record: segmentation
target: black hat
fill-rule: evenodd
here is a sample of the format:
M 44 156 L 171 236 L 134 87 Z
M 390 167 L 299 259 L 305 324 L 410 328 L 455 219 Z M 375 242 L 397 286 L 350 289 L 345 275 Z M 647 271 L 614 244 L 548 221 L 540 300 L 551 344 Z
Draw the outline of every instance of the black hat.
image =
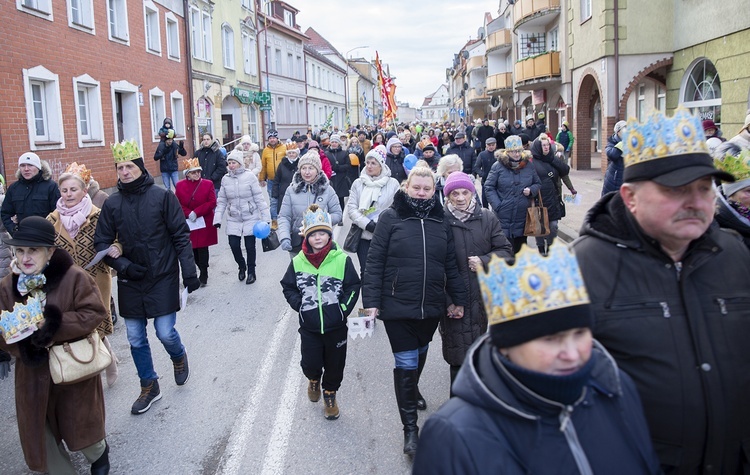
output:
M 429 145 L 424 146 L 422 150 L 424 152 L 428 150 L 430 150 L 434 152 L 436 151 L 435 147 L 431 144 L 427 144 Z
M 38 247 L 52 247 L 56 245 L 55 240 L 55 230 L 53 225 L 44 218 L 37 216 L 31 216 L 23 219 L 19 224 L 11 239 L 5 239 L 4 242 L 13 246 Z

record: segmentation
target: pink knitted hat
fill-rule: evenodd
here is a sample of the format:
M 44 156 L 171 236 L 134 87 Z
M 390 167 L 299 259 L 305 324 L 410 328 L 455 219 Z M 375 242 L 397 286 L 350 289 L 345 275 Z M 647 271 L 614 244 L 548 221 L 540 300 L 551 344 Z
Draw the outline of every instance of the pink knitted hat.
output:
M 458 189 L 466 189 L 472 192 L 472 193 L 476 193 L 474 182 L 470 176 L 462 172 L 453 172 L 447 177 L 444 187 L 444 195 L 447 197 L 453 190 Z

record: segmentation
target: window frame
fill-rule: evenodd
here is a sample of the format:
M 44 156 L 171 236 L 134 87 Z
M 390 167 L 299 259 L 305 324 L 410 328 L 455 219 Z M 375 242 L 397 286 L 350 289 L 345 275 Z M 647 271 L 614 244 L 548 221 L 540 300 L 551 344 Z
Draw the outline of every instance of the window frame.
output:
M 145 47 L 147 52 L 158 56 L 162 55 L 162 48 L 160 30 L 160 12 L 152 0 L 144 0 L 143 4 L 144 26 L 144 39 Z
M 587 21 L 592 18 L 593 14 L 593 9 L 592 0 L 581 0 L 580 4 L 581 12 L 581 17 L 580 22 L 581 24 Z
M 701 120 L 712 119 L 718 126 L 721 121 L 722 96 L 721 93 L 721 78 L 715 64 L 709 58 L 701 57 L 693 61 L 685 71 L 681 81 L 681 86 L 679 92 L 679 104 L 691 110 L 691 112 L 700 116 Z M 684 99 L 688 92 L 688 87 L 691 80 L 696 85 L 695 92 L 706 81 L 705 76 L 706 67 L 708 64 L 712 67 L 716 74 L 711 80 L 710 85 L 712 90 L 718 91 L 718 95 L 711 99 L 707 99 L 687 101 Z M 693 78 L 693 73 L 700 67 L 702 67 L 704 76 L 699 84 Z M 706 115 L 702 109 L 711 108 L 711 115 Z M 715 84 L 719 88 L 714 88 Z
M 23 69 L 24 93 L 26 107 L 29 144 L 32 151 L 42 150 L 65 149 L 64 125 L 63 121 L 59 77 L 43 66 L 40 65 L 29 69 Z M 41 105 L 43 106 L 42 119 L 47 132 L 42 136 L 36 135 L 36 119 L 33 96 L 33 89 L 34 85 L 42 85 Z
M 66 0 L 68 16 L 68 27 L 87 33 L 95 35 L 95 21 L 93 13 L 93 0 Z M 73 10 L 74 2 L 76 2 L 80 5 L 79 10 L 83 10 L 82 15 L 87 17 L 88 22 L 75 22 L 73 16 Z
M 53 15 L 52 0 L 16 0 L 16 9 L 23 12 L 52 22 L 54 19 Z M 28 5 L 27 2 L 34 3 L 35 1 L 35 5 Z
M 234 31 L 228 23 L 224 23 L 221 27 L 222 43 L 222 56 L 224 68 L 234 71 L 236 67 L 235 58 Z
M 125 80 L 118 80 L 110 82 L 110 102 L 112 113 L 113 135 L 115 143 L 125 140 L 135 139 L 138 144 L 141 151 L 143 151 L 142 128 L 142 121 L 140 111 L 141 94 L 139 90 L 139 86 L 131 83 Z M 122 93 L 130 95 L 133 100 L 131 104 L 122 104 L 130 108 L 123 108 L 123 124 L 133 133 L 129 137 L 126 131 L 123 131 L 124 136 L 119 136 L 118 127 L 116 97 L 116 93 Z
M 175 90 L 170 93 L 170 107 L 173 129 L 174 127 L 176 138 L 186 138 L 185 106 L 184 103 L 184 95 L 177 90 Z
M 295 24 L 294 23 L 294 13 L 289 10 L 283 9 L 284 14 L 284 18 L 283 20 L 284 24 L 292 28 L 294 28 Z
M 258 76 L 257 48 L 256 41 L 252 32 L 244 30 L 241 31 L 243 52 L 243 69 L 246 74 L 253 76 Z
M 101 83 L 87 74 L 72 78 L 76 116 L 76 128 L 79 148 L 104 146 L 104 140 L 103 119 L 101 97 Z M 87 138 L 83 133 L 81 129 L 80 104 L 79 93 L 81 89 L 85 89 L 86 98 L 88 106 L 88 124 L 89 132 Z
M 179 23 L 176 16 L 170 11 L 165 14 L 165 29 L 167 44 L 167 58 L 174 61 L 181 62 L 180 34 Z M 172 28 L 176 31 L 173 39 L 171 33 Z M 174 54 L 176 49 L 176 54 Z
M 126 45 L 130 45 L 127 0 L 107 0 L 106 6 L 107 14 L 107 30 L 109 40 Z M 116 35 L 112 34 L 113 25 L 117 28 Z M 117 8 L 113 8 L 113 4 L 117 6 Z M 113 10 L 114 12 L 114 19 L 113 16 Z
M 162 126 L 164 120 L 167 116 L 165 97 L 165 93 L 160 88 L 156 87 L 149 90 L 149 112 L 151 124 L 151 128 L 152 142 L 156 143 L 160 141 L 159 130 Z M 162 117 L 158 117 L 157 114 L 159 112 L 155 106 L 161 106 Z
M 251 12 L 255 11 L 254 10 L 254 6 L 255 0 L 241 0 L 241 8 L 243 8 Z

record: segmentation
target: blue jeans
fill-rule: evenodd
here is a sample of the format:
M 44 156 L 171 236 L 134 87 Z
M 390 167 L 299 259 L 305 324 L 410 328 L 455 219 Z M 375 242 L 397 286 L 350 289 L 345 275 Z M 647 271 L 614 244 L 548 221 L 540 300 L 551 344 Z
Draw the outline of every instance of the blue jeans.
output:
M 179 181 L 179 175 L 177 171 L 172 172 L 162 172 L 162 178 L 164 186 L 167 190 L 171 191 L 170 184 L 171 180 L 172 185 L 176 187 L 176 183 Z
M 270 212 L 272 220 L 276 220 L 278 215 L 278 199 L 273 197 L 272 196 L 272 180 L 267 179 L 267 190 L 269 195 L 270 205 Z
M 149 319 L 143 318 L 124 318 L 127 332 L 127 338 L 130 345 L 131 354 L 140 379 L 150 380 L 159 378 L 154 369 L 150 346 L 148 341 L 146 327 Z M 185 349 L 181 341 L 179 333 L 174 327 L 176 322 L 176 313 L 166 314 L 152 319 L 156 334 L 167 352 L 172 359 L 181 358 L 185 353 Z
M 395 360 L 395 367 L 407 370 L 414 370 L 418 369 L 418 361 L 419 355 L 425 353 L 428 349 L 429 345 L 426 345 L 415 350 L 404 351 L 402 352 L 393 353 Z

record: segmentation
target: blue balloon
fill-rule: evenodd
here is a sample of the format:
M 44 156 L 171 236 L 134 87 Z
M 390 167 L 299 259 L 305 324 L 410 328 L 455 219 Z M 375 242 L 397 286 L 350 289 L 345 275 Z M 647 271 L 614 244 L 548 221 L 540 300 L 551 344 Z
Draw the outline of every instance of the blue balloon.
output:
M 256 223 L 253 227 L 253 234 L 256 238 L 260 239 L 264 239 L 270 235 L 271 229 L 269 223 L 261 221 Z
M 219 150 L 222 156 L 222 157 L 226 159 L 227 155 L 227 152 L 225 148 L 224 147 L 220 147 Z
M 404 166 L 406 170 L 411 170 L 416 164 L 418 160 L 418 159 L 415 155 L 411 154 L 408 154 L 404 159 Z

